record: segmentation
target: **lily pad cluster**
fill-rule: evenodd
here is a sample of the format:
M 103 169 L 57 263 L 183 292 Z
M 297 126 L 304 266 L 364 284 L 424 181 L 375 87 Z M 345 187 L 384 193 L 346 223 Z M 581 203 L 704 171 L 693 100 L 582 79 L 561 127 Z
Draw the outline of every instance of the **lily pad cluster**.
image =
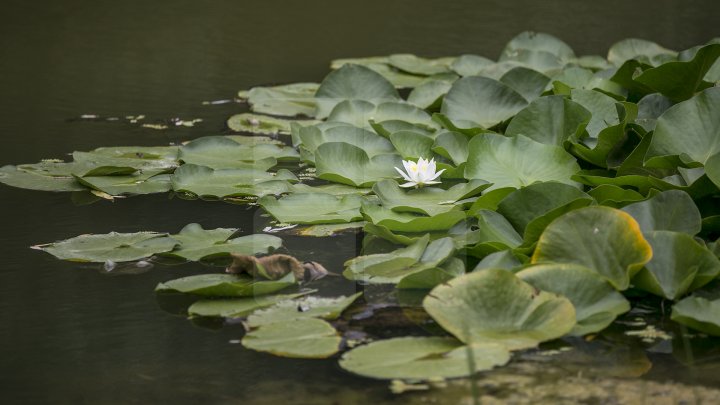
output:
M 515 353 L 554 339 L 600 333 L 640 300 L 672 302 L 672 321 L 711 335 L 720 335 L 719 298 L 706 298 L 708 286 L 720 275 L 718 236 L 720 232 L 720 40 L 677 52 L 645 40 L 625 39 L 611 46 L 606 56 L 578 55 L 563 41 L 545 33 L 522 32 L 508 43 L 497 60 L 471 54 L 431 59 L 405 54 L 332 61 L 332 72 L 321 82 L 258 87 L 239 93 L 251 111 L 230 118 L 228 126 L 246 135 L 205 137 L 174 148 L 112 148 L 73 154 L 74 162 L 49 161 L 1 168 L 0 182 L 33 189 L 73 191 L 86 188 L 113 195 L 164 189 L 202 198 L 260 197 L 257 204 L 280 223 L 338 229 L 363 226 L 363 253 L 345 263 L 343 276 L 366 285 L 392 285 L 398 292 L 412 290 L 423 296 L 421 307 L 443 336 L 402 336 L 355 347 L 341 355 L 340 366 L 351 372 L 373 378 L 421 380 L 466 376 L 507 363 Z M 296 283 L 292 280 L 257 280 L 239 275 L 203 275 L 162 283 L 157 289 L 219 298 L 199 300 L 188 309 L 190 316 L 247 317 L 244 347 L 289 357 L 328 357 L 348 347 L 332 323 L 355 298 L 328 300 L 302 294 L 273 294 Z M 75 260 L 133 260 L 153 253 L 199 261 L 228 253 L 263 254 L 263 250 L 239 248 L 245 244 L 224 231 L 192 229 L 173 235 L 146 233 L 111 237 L 112 243 L 98 246 L 88 235 L 42 247 L 59 258 Z M 441 173 L 438 185 L 401 188 L 399 170 L 420 159 L 431 159 Z M 289 134 L 283 142 L 253 134 Z M 266 239 L 259 246 L 276 246 Z

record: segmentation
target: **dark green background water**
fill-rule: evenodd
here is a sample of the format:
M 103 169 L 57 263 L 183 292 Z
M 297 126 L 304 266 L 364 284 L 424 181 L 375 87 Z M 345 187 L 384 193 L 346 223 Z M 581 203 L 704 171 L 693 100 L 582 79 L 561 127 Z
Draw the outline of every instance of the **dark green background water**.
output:
M 508 40 L 522 30 L 546 31 L 565 40 L 580 54 L 604 53 L 613 42 L 626 37 L 644 37 L 670 48 L 683 49 L 720 35 L 717 23 L 720 7 L 718 0 L 696 1 L 639 0 L 607 1 L 471 1 L 367 1 L 186 0 L 58 1 L 3 0 L 0 14 L 0 165 L 33 162 L 46 158 L 63 158 L 67 152 L 111 145 L 158 145 L 221 132 L 226 118 L 242 108 L 238 105 L 204 106 L 201 101 L 233 98 L 237 90 L 260 84 L 321 80 L 333 58 L 409 52 L 430 57 L 474 53 L 495 58 Z M 27 246 L 93 232 L 153 230 L 175 232 L 187 223 L 198 222 L 207 227 L 239 227 L 250 233 L 258 224 L 251 210 L 229 204 L 178 200 L 156 195 L 75 207 L 67 195 L 18 190 L 0 187 L 0 396 L 2 403 L 83 403 L 228 402 L 259 403 L 269 390 L 290 403 L 352 403 L 336 390 L 364 395 L 378 403 L 391 398 L 382 385 L 341 373 L 333 361 L 302 361 L 277 358 L 245 350 L 227 341 L 241 337 L 240 326 L 211 332 L 160 310 L 152 291 L 157 282 L 204 270 L 195 265 L 160 267 L 142 275 L 115 277 L 100 274 L 95 268 L 62 262 Z M 340 271 L 342 261 L 353 254 L 355 247 L 352 238 L 341 241 L 289 242 L 294 252 L 306 258 L 321 259 L 332 271 Z M 117 117 L 144 114 L 148 123 L 175 117 L 205 120 L 194 128 L 148 129 L 125 122 L 71 120 L 83 114 Z M 354 286 L 336 282 L 337 293 L 350 292 Z M 300 395 L 286 387 L 305 387 Z

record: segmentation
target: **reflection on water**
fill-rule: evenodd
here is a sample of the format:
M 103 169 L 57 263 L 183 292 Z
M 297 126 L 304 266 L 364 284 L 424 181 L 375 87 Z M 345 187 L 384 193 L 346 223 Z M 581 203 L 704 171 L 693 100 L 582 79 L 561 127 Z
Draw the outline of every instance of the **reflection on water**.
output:
M 688 3 L 665 0 L 609 1 L 601 2 L 466 0 L 444 3 L 427 1 L 283 2 L 277 0 L 221 1 L 39 1 L 7 0 L 0 15 L 0 135 L 0 164 L 31 162 L 106 145 L 160 145 L 224 131 L 224 119 L 243 108 L 235 103 L 211 104 L 202 101 L 233 99 L 236 90 L 258 84 L 321 80 L 332 58 L 408 52 L 431 56 L 477 53 L 494 58 L 508 39 L 524 29 L 546 31 L 567 40 L 579 54 L 604 52 L 615 40 L 632 36 L 648 38 L 678 50 L 718 35 L 715 22 L 720 6 L 715 0 Z M 469 395 L 469 388 L 458 382 L 441 394 L 415 393 L 398 397 L 388 392 L 386 383 L 352 377 L 340 371 L 335 362 L 285 359 L 245 350 L 235 343 L 243 334 L 241 325 L 193 324 L 176 315 L 183 302 L 159 302 L 151 290 L 159 282 L 212 269 L 197 264 L 157 265 L 147 273 L 110 277 L 99 267 L 61 262 L 27 247 L 92 232 L 155 230 L 173 232 L 194 221 L 206 228 L 238 227 L 249 234 L 267 225 L 252 207 L 151 196 L 83 205 L 65 195 L 1 188 L 0 206 L 0 324 L 0 370 L 4 401 L 46 403 L 182 402 L 328 404 L 453 402 Z M 571 401 L 602 402 L 624 388 L 630 396 L 666 391 L 664 398 L 701 398 L 709 392 L 699 388 L 689 397 L 687 388 L 656 384 L 668 380 L 712 386 L 718 384 L 718 340 L 686 337 L 676 330 L 672 341 L 646 343 L 617 326 L 590 342 L 572 341 L 534 353 L 504 369 L 480 377 L 480 391 L 487 402 L 523 391 L 527 398 L 559 398 L 556 387 L 566 387 L 569 376 L 589 393 L 587 399 L 567 394 Z M 400 329 L 408 333 L 432 333 L 434 325 L 416 311 L 417 299 L 397 296 L 400 307 L 373 307 L 375 323 L 358 319 L 347 326 L 378 337 Z M 321 262 L 331 271 L 340 272 L 343 261 L 357 252 L 355 237 L 311 240 L 285 238 L 291 254 Z M 318 288 L 331 295 L 352 293 L 357 286 L 339 277 L 322 279 Z M 668 328 L 657 315 L 641 316 L 661 329 Z M 195 121 L 192 127 L 171 124 L 176 120 Z M 84 115 L 120 118 L 77 120 Z M 162 131 L 141 123 L 168 124 Z M 382 297 L 383 291 L 369 291 L 371 297 Z

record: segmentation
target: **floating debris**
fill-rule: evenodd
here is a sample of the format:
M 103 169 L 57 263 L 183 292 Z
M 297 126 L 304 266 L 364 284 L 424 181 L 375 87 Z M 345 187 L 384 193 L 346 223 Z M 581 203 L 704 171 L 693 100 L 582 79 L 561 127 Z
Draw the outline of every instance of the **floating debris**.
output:
M 659 339 L 666 340 L 672 339 L 672 336 L 664 331 L 656 329 L 656 327 L 652 325 L 648 325 L 645 329 L 639 330 L 626 331 L 625 334 L 629 336 L 633 336 L 640 337 L 643 342 L 648 343 L 653 343 L 654 341 Z

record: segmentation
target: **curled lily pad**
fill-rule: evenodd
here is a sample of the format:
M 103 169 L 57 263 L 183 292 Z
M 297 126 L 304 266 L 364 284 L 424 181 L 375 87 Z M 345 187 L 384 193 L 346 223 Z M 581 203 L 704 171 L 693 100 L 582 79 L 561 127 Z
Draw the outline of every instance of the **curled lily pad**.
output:
M 529 267 L 517 273 L 518 277 L 541 290 L 558 294 L 568 298 L 576 309 L 576 325 L 569 334 L 573 335 L 583 335 L 600 331 L 606 328 L 617 316 L 630 310 L 630 303 L 602 277 L 592 271 L 581 266 L 570 264 L 546 264 Z
M 505 364 L 510 360 L 510 353 L 501 345 L 487 343 L 465 346 L 455 339 L 439 337 L 403 337 L 374 342 L 354 349 L 344 354 L 340 361 L 340 366 L 347 371 L 367 377 L 382 379 L 400 379 L 421 380 L 464 377 Z
M 360 212 L 362 197 L 358 195 L 335 196 L 322 193 L 304 193 L 300 194 L 291 194 L 278 199 L 268 196 L 262 198 L 257 202 L 275 218 L 284 223 L 305 224 L 347 223 L 362 219 Z
M 709 44 L 697 50 L 693 58 L 687 61 L 671 61 L 644 71 L 632 79 L 654 90 L 675 101 L 682 101 L 691 98 L 697 91 L 711 86 L 711 84 L 703 81 L 703 78 L 720 55 L 720 44 Z
M 618 290 L 624 290 L 629 287 L 631 278 L 652 258 L 652 248 L 644 238 L 637 222 L 628 213 L 608 207 L 586 207 L 566 213 L 546 227 L 539 240 L 532 258 L 533 263 L 551 262 L 577 264 L 587 267 L 604 277 Z
M 431 149 L 436 153 L 451 160 L 457 166 L 459 166 L 467 161 L 468 155 L 468 137 L 460 133 L 447 131 L 439 134 L 435 137 L 435 141 Z
M 493 134 L 481 134 L 474 137 L 469 144 L 469 158 L 465 168 L 465 177 L 469 179 L 481 179 L 493 184 L 489 190 L 505 187 L 513 187 L 518 188 L 529 185 L 537 181 L 554 181 L 577 186 L 571 178 L 580 169 L 575 159 L 559 146 L 541 144 L 521 135 L 510 137 Z M 532 159 L 527 158 L 532 155 Z
M 335 298 L 319 297 L 311 296 L 296 300 L 279 302 L 273 306 L 263 310 L 256 311 L 247 318 L 247 325 L 252 328 L 275 323 L 287 323 L 310 318 L 319 318 L 327 320 L 333 320 L 338 318 L 344 310 L 352 304 L 363 292 L 359 292 L 348 297 L 343 296 Z
M 150 232 L 122 233 L 112 232 L 108 234 L 98 234 L 82 235 L 59 242 L 36 246 L 39 249 L 51 254 L 59 259 L 82 262 L 121 262 L 139 260 L 153 255 L 170 251 L 177 245 L 178 241 L 163 233 Z
M 691 236 L 685 233 L 666 231 L 653 231 L 643 234 L 653 250 L 653 257 L 637 275 L 633 278 L 632 282 L 636 287 L 671 300 L 676 300 L 688 292 L 697 289 L 710 282 L 720 274 L 720 260 L 709 250 L 699 243 Z
M 569 299 L 546 292 L 537 290 L 506 270 L 488 269 L 481 272 L 472 273 L 461 276 L 435 288 L 427 295 L 423 302 L 423 307 L 443 328 L 467 344 L 492 342 L 501 344 L 512 350 L 534 347 L 541 342 L 558 338 L 570 332 L 575 325 L 575 311 Z
M 331 356 L 339 350 L 341 339 L 336 330 L 328 323 L 320 319 L 308 318 L 294 321 L 268 324 L 247 333 L 242 340 L 243 346 L 249 349 L 265 352 L 284 357 L 301 358 L 326 358 Z
M 157 284 L 155 291 L 172 291 L 203 296 L 220 297 L 250 297 L 269 294 L 296 285 L 293 275 L 289 274 L 279 280 L 271 280 L 257 279 L 244 275 L 220 274 L 202 274 L 177 279 Z
M 561 96 L 547 96 L 536 99 L 522 110 L 512 119 L 505 132 L 507 136 L 524 135 L 538 142 L 553 145 L 562 146 L 568 139 L 579 138 L 590 120 L 592 114 L 581 105 L 571 100 Z
M 474 127 L 491 128 L 513 116 L 527 105 L 527 101 L 519 94 L 503 83 L 485 77 L 474 76 L 461 79 L 455 82 L 444 98 L 441 111 L 457 126 L 468 128 Z
M 275 165 L 277 161 L 297 160 L 299 156 L 295 150 L 291 148 L 267 143 L 248 145 L 240 144 L 223 136 L 211 136 L 197 139 L 181 147 L 179 155 L 180 159 L 187 164 L 192 164 L 205 166 L 215 169 L 225 169 L 252 168 L 260 170 L 265 170 Z
M 177 249 L 164 255 L 177 257 L 193 261 L 202 261 L 220 258 L 227 258 L 232 254 L 252 255 L 270 252 L 282 246 L 282 240 L 276 236 L 264 234 L 256 234 L 232 238 L 236 233 L 238 229 L 222 228 L 206 230 L 196 223 L 186 225 L 178 234 L 171 236 L 180 244 Z
M 430 216 L 407 212 L 396 212 L 383 206 L 371 203 L 365 203 L 362 207 L 362 214 L 368 222 L 385 227 L 392 231 L 405 232 L 423 232 L 440 231 L 449 229 L 454 225 L 466 218 L 466 214 L 460 210 L 450 210 Z
M 234 318 L 247 316 L 257 309 L 265 308 L 273 305 L 277 303 L 293 299 L 306 294 L 306 292 L 301 293 L 289 294 L 264 295 L 255 297 L 236 298 L 230 299 L 204 299 L 194 302 L 188 309 L 189 316 Z
M 544 182 L 530 185 L 512 192 L 499 203 L 497 211 L 505 217 L 513 226 L 517 232 L 523 235 L 525 240 L 531 242 L 537 240 L 544 229 L 553 220 L 566 212 L 593 204 L 591 197 L 575 187 L 566 184 L 554 182 Z
M 171 184 L 174 191 L 188 195 L 203 198 L 223 198 L 253 196 L 259 197 L 265 195 L 286 193 L 292 190 L 292 184 L 288 181 L 297 181 L 296 177 L 287 170 L 281 170 L 276 174 L 254 169 L 220 169 L 216 170 L 203 166 L 186 164 L 179 167 L 171 177 Z
M 430 267 L 410 274 L 402 278 L 397 285 L 397 289 L 431 289 L 438 285 L 446 282 L 465 273 L 465 265 L 462 259 L 453 257 L 446 260 L 441 266 L 435 267 Z
M 362 149 L 350 144 L 342 142 L 329 142 L 319 146 L 315 154 L 317 173 L 318 178 L 359 187 L 369 186 L 382 179 L 399 177 L 394 168 L 402 166 L 400 156 L 393 154 L 383 154 L 371 157 Z
M 451 257 L 456 250 L 451 238 L 446 237 L 429 242 L 429 235 L 424 235 L 409 246 L 384 254 L 376 254 L 357 257 L 345 263 L 346 267 L 344 274 L 349 279 L 381 284 L 386 283 L 397 283 L 408 276 L 430 268 L 438 267 Z
M 575 54 L 571 47 L 563 41 L 552 35 L 546 33 L 526 31 L 519 34 L 508 42 L 503 50 L 502 54 L 506 56 L 519 51 L 524 50 L 540 51 L 552 54 L 563 60 L 569 60 L 575 58 Z
M 392 84 L 380 74 L 365 66 L 353 64 L 346 64 L 330 73 L 322 82 L 315 96 L 317 104 L 317 118 L 326 118 L 336 105 L 346 100 L 362 100 L 377 104 L 386 101 L 395 101 L 401 99 Z
M 466 241 L 468 245 L 468 253 L 477 257 L 483 257 L 493 252 L 519 247 L 523 241 L 522 236 L 515 230 L 510 222 L 500 214 L 496 212 L 488 210 L 480 210 L 476 212 L 477 221 L 476 230 L 470 232 L 471 238 Z
M 641 39 L 632 38 L 628 38 L 613 44 L 609 50 L 607 60 L 617 66 L 621 65 L 628 60 L 632 59 L 636 59 L 649 64 L 658 64 L 664 60 L 676 58 L 677 52 L 665 48 L 653 42 Z
M 660 231 L 662 230 L 686 233 L 690 235 L 694 235 L 700 232 L 702 219 L 700 212 L 693 200 L 686 192 L 678 190 L 669 190 L 658 194 L 649 199 L 631 204 L 624 207 L 623 210 L 632 216 L 638 223 L 643 232 Z
M 671 318 L 674 321 L 713 336 L 720 336 L 720 299 L 710 300 L 700 297 L 689 297 L 682 300 L 673 306 Z
M 480 180 L 472 180 L 467 183 L 458 184 L 446 190 L 436 187 L 426 187 L 410 190 L 404 190 L 393 180 L 385 180 L 377 183 L 373 186 L 373 190 L 380 200 L 383 206 L 398 212 L 407 212 L 423 214 L 433 216 L 457 209 L 455 203 L 463 199 L 477 195 L 490 186 L 487 182 Z
M 706 90 L 692 98 L 677 104 L 667 110 L 658 118 L 653 137 L 645 158 L 646 165 L 652 167 L 674 168 L 679 165 L 692 165 L 703 164 L 712 156 L 720 152 L 720 144 L 717 140 L 720 129 L 720 88 L 715 87 Z

